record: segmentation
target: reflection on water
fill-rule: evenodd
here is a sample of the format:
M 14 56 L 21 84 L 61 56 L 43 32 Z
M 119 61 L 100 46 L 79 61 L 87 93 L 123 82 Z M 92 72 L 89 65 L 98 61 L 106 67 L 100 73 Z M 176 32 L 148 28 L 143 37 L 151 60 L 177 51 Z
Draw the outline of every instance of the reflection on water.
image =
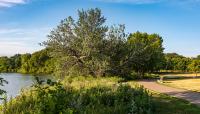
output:
M 16 97 L 19 93 L 20 94 L 21 89 L 30 87 L 35 81 L 35 80 L 34 76 L 26 74 L 12 73 L 1 73 L 0 76 L 1 77 L 5 79 L 7 82 L 8 80 L 8 84 L 6 84 L 2 87 L 1 85 L 0 88 L 1 89 L 6 90 L 8 98 L 12 96 L 12 97 Z M 46 79 L 51 77 L 49 76 L 37 76 L 41 78 L 42 79 Z

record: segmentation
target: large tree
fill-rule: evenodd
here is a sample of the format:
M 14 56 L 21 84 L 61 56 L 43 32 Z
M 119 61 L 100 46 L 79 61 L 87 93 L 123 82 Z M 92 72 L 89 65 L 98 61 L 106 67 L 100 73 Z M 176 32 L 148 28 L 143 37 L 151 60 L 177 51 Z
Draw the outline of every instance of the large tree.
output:
M 0 57 L 0 72 L 9 72 L 9 68 L 11 67 L 10 60 L 8 57 Z
M 31 54 L 27 54 L 29 53 L 21 55 L 21 67 L 19 71 L 19 72 L 24 73 L 29 73 L 30 68 L 29 63 L 30 57 L 31 59 Z
M 147 72 L 152 72 L 158 70 L 162 64 L 162 63 L 164 56 L 163 52 L 164 48 L 162 46 L 162 41 L 163 43 L 162 37 L 161 37 L 157 34 L 150 34 L 138 32 L 137 32 L 133 34 L 131 34 L 128 38 L 128 50 L 127 63 L 131 68 L 137 72 L 138 72 L 139 76 L 144 76 L 144 73 Z
M 73 17 L 69 17 L 61 22 L 59 26 L 51 32 L 48 36 L 48 41 L 42 43 L 45 45 L 45 46 L 53 50 L 53 54 L 62 58 L 62 70 L 64 71 L 68 71 L 63 74 L 64 75 L 94 75 L 92 76 L 102 75 L 105 71 L 107 64 L 106 57 L 103 51 L 104 51 L 104 46 L 103 44 L 106 33 L 108 31 L 108 27 L 104 25 L 104 24 L 106 20 L 103 16 L 102 17 L 101 10 L 96 8 L 97 9 L 90 9 L 86 11 L 82 10 L 78 12 L 78 19 L 76 22 L 71 18 Z
M 140 75 L 144 75 L 145 72 L 151 72 L 159 69 L 163 58 L 163 54 L 162 39 L 159 35 L 155 34 L 151 34 L 136 32 L 138 33 L 130 34 L 127 40 L 127 35 L 125 32 L 125 25 L 114 26 L 108 27 L 104 25 L 106 20 L 104 16 L 102 16 L 100 9 L 96 8 L 97 9 L 90 9 L 86 11 L 82 10 L 78 12 L 78 18 L 76 22 L 71 16 L 62 21 L 58 27 L 51 31 L 50 35 L 48 35 L 48 40 L 42 43 L 43 45 L 52 50 L 52 55 L 57 58 L 59 57 L 60 62 L 57 67 L 59 72 L 62 76 L 69 75 L 84 75 L 101 76 L 107 73 L 114 75 L 118 75 L 125 76 L 129 74 L 134 70 L 138 72 Z
M 200 71 L 200 60 L 192 60 L 192 62 L 188 65 L 188 69 L 194 73 L 196 74 L 196 77 Z
M 165 61 L 163 65 L 163 68 L 162 69 L 166 70 L 175 71 L 179 71 L 184 72 L 188 70 L 188 68 L 187 68 L 190 63 L 191 63 L 192 59 L 190 58 L 185 57 L 181 55 L 174 53 L 166 53 L 165 56 Z
M 107 57 L 109 58 L 108 62 L 109 62 L 108 66 L 107 73 L 109 73 L 113 75 L 119 75 L 121 76 L 126 75 L 128 74 L 126 65 L 124 63 L 124 59 L 126 58 L 127 52 L 127 43 L 126 45 L 127 39 L 127 34 L 125 32 L 125 25 L 120 25 L 118 26 L 114 25 L 109 28 L 109 31 L 105 40 L 104 41 L 105 48 L 104 53 L 106 53 Z

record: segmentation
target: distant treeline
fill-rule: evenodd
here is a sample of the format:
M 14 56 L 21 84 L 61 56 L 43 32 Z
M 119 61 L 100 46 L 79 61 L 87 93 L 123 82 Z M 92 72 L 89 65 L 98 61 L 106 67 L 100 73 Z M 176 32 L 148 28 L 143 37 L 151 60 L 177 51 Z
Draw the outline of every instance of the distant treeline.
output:
M 48 55 L 48 49 L 44 49 L 44 50 L 39 51 L 32 54 L 17 54 L 11 57 L 5 57 L 7 56 L 1 57 L 0 58 L 0 72 L 16 72 L 23 73 L 40 74 L 49 74 L 53 73 L 54 69 L 54 67 L 55 59 L 54 59 Z
M 48 49 L 44 49 L 36 52 L 32 54 L 26 53 L 28 54 L 17 54 L 13 56 L 9 57 L 4 56 L 0 57 L 0 72 L 16 72 L 23 73 L 42 74 L 50 74 L 54 72 L 55 72 L 56 64 L 58 62 L 59 58 L 54 58 L 50 56 L 50 52 L 52 52 Z M 176 53 L 166 53 L 165 55 L 164 53 L 164 58 L 160 67 L 157 71 L 172 72 L 196 72 L 200 71 L 200 55 L 195 58 L 193 58 L 185 57 Z
M 167 53 L 166 55 L 165 53 L 165 58 L 161 69 L 166 71 L 169 72 L 192 72 L 196 73 L 200 71 L 200 55 L 194 58 L 185 57 L 176 53 Z

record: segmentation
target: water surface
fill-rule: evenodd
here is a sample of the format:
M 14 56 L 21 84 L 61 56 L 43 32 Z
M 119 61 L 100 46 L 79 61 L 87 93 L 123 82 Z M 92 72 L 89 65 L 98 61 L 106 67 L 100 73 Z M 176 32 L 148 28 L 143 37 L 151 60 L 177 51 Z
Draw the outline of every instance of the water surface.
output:
M 14 73 L 1 73 L 0 76 L 1 77 L 5 79 L 7 82 L 8 80 L 8 84 L 6 84 L 2 87 L 1 85 L 0 89 L 6 90 L 7 92 L 7 94 L 8 98 L 12 96 L 13 97 L 15 97 L 20 94 L 20 92 L 22 89 L 30 87 L 33 83 L 34 85 L 35 79 L 35 77 L 31 75 L 26 74 Z M 37 76 L 40 77 L 42 79 L 47 79 L 51 77 L 49 76 Z

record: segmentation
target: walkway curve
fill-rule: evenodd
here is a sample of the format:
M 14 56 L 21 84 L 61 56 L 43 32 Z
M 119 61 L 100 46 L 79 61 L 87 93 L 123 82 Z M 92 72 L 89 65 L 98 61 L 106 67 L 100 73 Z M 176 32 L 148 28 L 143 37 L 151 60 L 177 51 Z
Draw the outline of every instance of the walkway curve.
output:
M 157 83 L 156 80 L 141 80 L 143 81 L 138 81 L 139 84 L 144 86 L 146 88 L 150 90 L 156 91 L 157 92 L 162 93 L 175 97 L 187 100 L 188 101 L 199 106 L 200 106 L 200 93 L 196 92 L 188 91 L 190 90 L 179 89 L 171 87 L 170 87 L 163 85 Z

